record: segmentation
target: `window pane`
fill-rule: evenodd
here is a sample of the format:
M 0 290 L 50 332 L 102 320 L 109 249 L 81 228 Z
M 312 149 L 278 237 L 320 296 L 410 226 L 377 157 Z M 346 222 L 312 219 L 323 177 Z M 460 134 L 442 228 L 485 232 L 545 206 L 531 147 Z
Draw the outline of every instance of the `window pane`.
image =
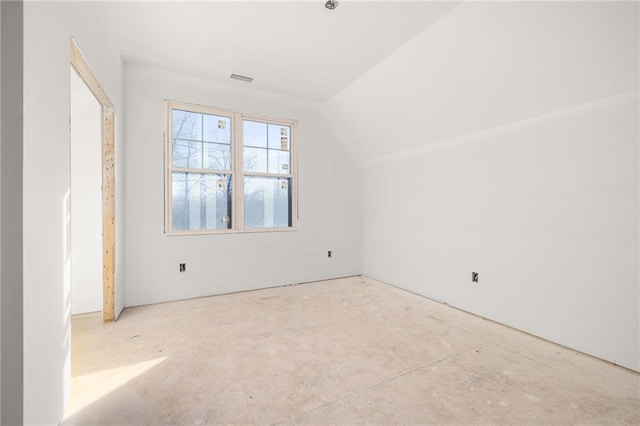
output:
M 268 157 L 268 173 L 281 174 L 290 174 L 289 151 L 285 151 L 275 150 L 269 149 Z
M 268 148 L 273 149 L 286 150 L 286 151 L 290 150 L 290 127 L 281 125 L 269 124 L 268 127 Z
M 267 124 L 263 123 L 244 120 L 243 125 L 243 142 L 244 146 L 260 147 L 267 148 Z
M 203 119 L 204 136 L 203 140 L 207 142 L 214 142 L 227 144 L 231 144 L 231 119 L 228 117 L 219 116 L 204 114 Z
M 173 230 L 177 231 L 184 230 L 196 230 L 229 229 L 231 225 L 231 208 L 232 192 L 231 177 L 227 175 L 186 173 L 174 172 L 172 176 L 172 202 Z
M 248 172 L 252 172 L 267 173 L 267 149 L 257 148 L 245 147 L 243 152 L 244 160 L 243 162 L 244 166 L 244 170 Z
M 173 146 L 173 163 L 174 167 L 197 168 L 202 168 L 202 143 L 200 142 L 188 141 L 176 139 Z
M 204 143 L 204 167 L 206 168 L 220 170 L 231 170 L 231 146 L 226 144 L 210 143 Z
M 201 141 L 202 139 L 202 114 L 177 110 L 173 110 L 172 118 L 173 130 L 173 135 L 174 139 L 183 139 Z
M 244 194 L 245 228 L 291 227 L 291 179 L 259 177 L 252 177 L 245 177 L 244 182 Z

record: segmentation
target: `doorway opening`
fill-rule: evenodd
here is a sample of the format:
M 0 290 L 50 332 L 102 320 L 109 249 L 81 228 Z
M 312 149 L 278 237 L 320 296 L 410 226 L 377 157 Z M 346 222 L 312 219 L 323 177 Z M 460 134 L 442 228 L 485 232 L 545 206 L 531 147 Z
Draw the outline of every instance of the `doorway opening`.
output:
M 84 86 L 98 103 L 93 105 L 90 100 L 80 95 L 85 101 L 84 106 L 72 111 L 72 118 L 77 113 L 83 125 L 74 129 L 72 120 L 72 193 L 71 206 L 77 208 L 76 221 L 72 210 L 72 245 L 75 238 L 80 247 L 72 251 L 72 310 L 89 312 L 96 309 L 96 303 L 100 301 L 103 322 L 115 321 L 115 193 L 114 108 L 112 103 L 74 41 L 70 39 L 71 74 L 72 84 L 76 74 L 79 93 Z M 93 135 L 99 138 L 97 147 L 91 147 Z M 74 287 L 74 274 L 77 274 L 78 287 Z M 93 112 L 100 114 L 95 119 L 91 118 Z M 82 235 L 83 229 L 91 235 Z M 76 135 L 81 140 L 73 141 Z M 73 232 L 74 223 L 78 232 Z M 101 274 L 97 271 L 101 263 Z M 77 151 L 73 152 L 75 142 Z M 74 183 L 77 191 L 73 193 Z M 95 170 L 92 166 L 100 168 Z
M 101 106 L 82 79 L 71 66 L 70 71 L 70 106 L 70 169 L 71 173 L 70 194 L 70 232 L 71 262 L 70 266 L 71 290 L 71 315 L 90 313 L 102 311 L 102 246 L 101 181 Z

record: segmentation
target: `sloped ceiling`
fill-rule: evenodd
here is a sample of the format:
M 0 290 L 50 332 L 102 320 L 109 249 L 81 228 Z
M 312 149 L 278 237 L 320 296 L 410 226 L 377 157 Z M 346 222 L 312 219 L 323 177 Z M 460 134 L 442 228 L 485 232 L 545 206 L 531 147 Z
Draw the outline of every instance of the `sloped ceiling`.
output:
M 638 8 L 638 2 L 420 2 L 342 0 L 335 11 L 326 10 L 322 0 L 299 1 L 223 2 L 112 2 L 104 9 L 126 62 L 149 65 L 247 87 L 263 89 L 322 102 L 330 125 L 353 158 L 360 163 L 424 147 L 445 140 L 501 126 L 557 110 L 638 89 Z M 255 78 L 250 84 L 229 79 L 231 72 Z
M 190 2 L 121 2 L 109 3 L 105 11 L 112 23 L 112 27 L 125 61 L 176 70 L 184 73 L 216 80 L 233 81 L 228 77 L 233 73 L 254 77 L 251 87 L 322 101 L 332 96 L 456 6 L 459 2 L 381 2 L 341 1 L 337 9 L 330 11 L 324 7 L 324 0 L 294 2 L 228 2 L 212 1 Z
M 386 58 L 325 103 L 327 115 L 339 138 L 358 162 L 365 162 L 424 148 L 438 142 L 501 126 L 554 111 L 624 93 L 638 91 L 639 61 L 638 3 L 580 2 L 473 2 L 461 4 Z

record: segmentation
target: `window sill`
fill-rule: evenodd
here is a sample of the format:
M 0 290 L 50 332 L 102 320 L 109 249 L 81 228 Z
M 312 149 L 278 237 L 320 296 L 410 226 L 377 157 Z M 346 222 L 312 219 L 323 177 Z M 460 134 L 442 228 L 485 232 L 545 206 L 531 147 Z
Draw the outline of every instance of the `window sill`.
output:
M 232 229 L 220 230 L 208 230 L 204 231 L 200 230 L 196 231 L 178 231 L 166 232 L 163 234 L 167 237 L 184 236 L 192 236 L 215 235 L 237 234 L 260 233 L 290 232 L 298 231 L 298 227 L 287 227 L 285 228 L 256 228 L 237 230 Z

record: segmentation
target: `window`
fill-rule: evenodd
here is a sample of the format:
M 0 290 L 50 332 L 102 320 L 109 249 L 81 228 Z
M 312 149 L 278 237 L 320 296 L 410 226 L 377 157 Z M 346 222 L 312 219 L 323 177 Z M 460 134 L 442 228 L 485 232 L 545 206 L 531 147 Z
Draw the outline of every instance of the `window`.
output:
M 251 231 L 269 231 L 295 229 L 297 216 L 297 189 L 295 148 L 297 133 L 297 122 L 293 120 L 268 118 L 248 115 L 227 110 L 169 101 L 167 105 L 166 162 L 166 207 L 165 232 L 171 235 Z

